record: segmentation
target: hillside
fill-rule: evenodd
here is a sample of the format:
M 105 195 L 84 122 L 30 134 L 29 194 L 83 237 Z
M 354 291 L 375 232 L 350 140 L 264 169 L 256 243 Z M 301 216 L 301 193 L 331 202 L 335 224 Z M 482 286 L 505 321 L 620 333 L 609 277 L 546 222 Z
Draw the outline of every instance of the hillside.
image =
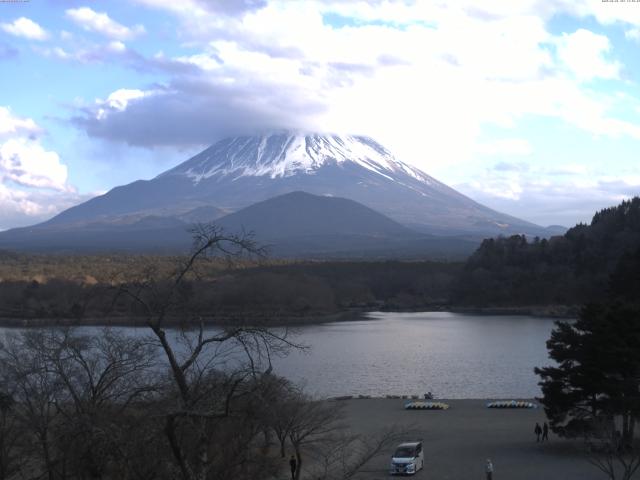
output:
M 450 237 L 463 236 L 479 241 L 488 236 L 518 234 L 549 236 L 554 231 L 496 211 L 478 203 L 413 166 L 401 161 L 382 145 L 367 137 L 282 131 L 256 136 L 232 137 L 221 140 L 193 157 L 149 180 L 138 180 L 126 185 L 117 186 L 106 193 L 64 211 L 47 221 L 30 227 L 0 232 L 0 248 L 67 251 L 92 249 L 138 251 L 147 247 L 149 251 L 172 251 L 186 239 L 184 232 L 169 232 L 171 228 L 196 222 L 208 222 L 263 201 L 293 192 L 306 192 L 317 196 L 342 198 L 357 202 L 412 230 L 426 234 Z M 313 242 L 320 245 L 327 239 L 317 238 Z
M 484 240 L 479 248 L 468 260 L 454 290 L 453 301 L 460 304 L 489 306 L 498 305 L 578 304 L 599 299 L 607 294 L 610 275 L 623 265 L 640 247 L 640 198 L 636 197 L 613 207 L 604 209 L 596 213 L 589 225 L 580 224 L 570 229 L 562 236 L 528 241 L 522 236 L 515 236 Z
M 292 192 L 260 202 L 213 221 L 228 233 L 253 232 L 257 243 L 267 247 L 270 256 L 302 258 L 349 258 L 353 259 L 398 258 L 464 259 L 477 247 L 478 241 L 463 238 L 441 237 L 416 232 L 357 202 L 348 199 L 314 195 L 303 192 Z M 3 248 L 27 251 L 77 253 L 111 252 L 180 254 L 188 251 L 192 242 L 190 231 L 192 224 L 179 218 L 151 215 L 139 217 L 131 216 L 121 217 L 119 222 L 104 220 L 81 224 L 51 224 L 25 228 L 0 233 L 0 244 Z M 201 207 L 193 215 L 219 214 L 220 210 Z

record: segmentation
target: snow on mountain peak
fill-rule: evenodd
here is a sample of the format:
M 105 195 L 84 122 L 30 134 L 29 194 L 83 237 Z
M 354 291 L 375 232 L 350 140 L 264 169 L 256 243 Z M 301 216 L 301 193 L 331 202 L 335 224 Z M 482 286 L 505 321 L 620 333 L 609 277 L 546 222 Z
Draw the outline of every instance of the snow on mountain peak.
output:
M 392 181 L 399 172 L 429 185 L 435 180 L 417 169 L 397 160 L 390 152 L 371 138 L 359 136 L 326 135 L 282 132 L 257 136 L 247 136 L 226 138 L 218 142 L 186 162 L 160 175 L 184 175 L 192 179 L 196 184 L 205 179 L 212 177 L 230 177 L 234 179 L 247 176 L 287 177 L 299 174 L 313 174 L 322 167 L 330 164 L 339 165 L 351 162 Z

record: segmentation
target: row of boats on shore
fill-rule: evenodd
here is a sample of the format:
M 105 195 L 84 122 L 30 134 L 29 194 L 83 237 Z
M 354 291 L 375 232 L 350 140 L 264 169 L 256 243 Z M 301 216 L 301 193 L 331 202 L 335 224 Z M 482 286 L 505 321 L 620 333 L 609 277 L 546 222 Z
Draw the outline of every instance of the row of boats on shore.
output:
M 534 402 L 516 400 L 505 400 L 501 401 L 493 401 L 486 404 L 486 408 L 509 409 L 530 409 L 539 407 Z M 408 410 L 446 410 L 450 408 L 450 406 L 443 402 L 415 400 L 413 401 L 405 402 L 404 408 Z

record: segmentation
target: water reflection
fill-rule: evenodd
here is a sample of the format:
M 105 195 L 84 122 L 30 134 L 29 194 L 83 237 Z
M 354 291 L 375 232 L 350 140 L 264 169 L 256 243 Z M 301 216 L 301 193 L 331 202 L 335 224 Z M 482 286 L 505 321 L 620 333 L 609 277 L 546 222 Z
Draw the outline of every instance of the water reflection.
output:
M 540 393 L 533 367 L 550 363 L 545 346 L 554 320 L 523 316 L 487 316 L 467 315 L 444 312 L 425 313 L 374 313 L 365 321 L 335 323 L 304 328 L 300 332 L 300 339 L 312 347 L 308 354 L 293 353 L 287 358 L 276 361 L 276 370 L 293 380 L 306 383 L 309 391 L 321 396 L 355 394 L 377 395 L 422 393 L 429 390 L 443 398 L 465 398 L 534 397 Z
M 305 352 L 292 351 L 286 358 L 273 358 L 274 372 L 305 386 L 306 391 L 316 396 L 410 394 L 421 394 L 429 390 L 441 398 L 530 398 L 541 394 L 532 368 L 550 363 L 545 346 L 553 325 L 552 319 L 523 316 L 486 316 L 439 312 L 416 313 L 370 313 L 363 319 L 302 327 L 297 329 L 296 342 L 307 344 L 311 348 Z M 149 335 L 149 329 L 116 327 L 132 335 Z M 175 331 L 170 334 L 171 343 L 180 344 L 180 335 Z M 81 327 L 83 333 L 96 332 L 98 327 Z

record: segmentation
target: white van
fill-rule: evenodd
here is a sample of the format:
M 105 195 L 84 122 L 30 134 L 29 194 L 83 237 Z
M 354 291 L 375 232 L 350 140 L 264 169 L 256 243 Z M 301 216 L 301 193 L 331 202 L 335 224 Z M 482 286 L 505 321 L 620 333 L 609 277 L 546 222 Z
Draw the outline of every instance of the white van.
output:
M 424 467 L 424 455 L 422 441 L 417 441 L 415 442 L 408 442 L 398 445 L 391 459 L 390 472 L 391 475 L 400 474 L 408 474 L 412 475 Z

